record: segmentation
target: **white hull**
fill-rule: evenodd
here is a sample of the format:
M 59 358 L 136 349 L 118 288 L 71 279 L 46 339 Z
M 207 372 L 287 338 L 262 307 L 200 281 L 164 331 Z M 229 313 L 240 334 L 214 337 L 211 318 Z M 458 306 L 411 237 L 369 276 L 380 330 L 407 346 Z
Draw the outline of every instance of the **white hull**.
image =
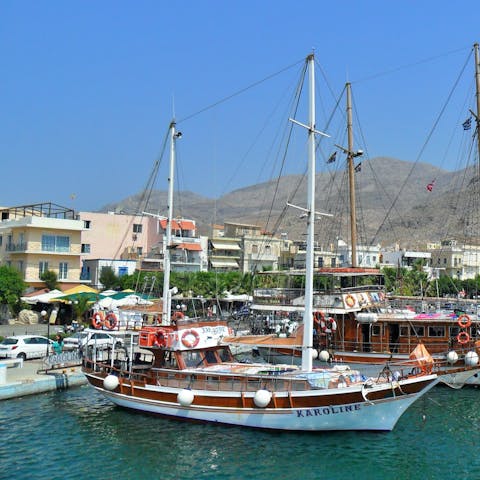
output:
M 232 408 L 208 406 L 194 406 L 182 407 L 177 403 L 165 402 L 152 399 L 148 399 L 110 391 L 103 388 L 96 387 L 103 395 L 115 404 L 121 407 L 186 420 L 235 425 L 254 428 L 295 431 L 373 430 L 382 431 L 388 431 L 392 430 L 400 417 L 412 403 L 436 384 L 435 375 L 427 377 L 434 380 L 419 393 L 395 396 L 385 399 L 372 402 L 367 401 L 359 403 L 329 406 L 325 405 L 314 408 Z M 408 384 L 409 380 L 368 388 L 368 393 L 388 389 L 394 392 L 392 385 L 400 386 Z M 213 392 L 193 390 L 194 395 L 217 397 Z M 148 391 L 161 391 L 162 387 L 149 386 Z M 339 395 L 345 395 L 340 387 L 337 391 Z M 231 393 L 232 397 L 237 395 L 236 391 Z M 176 389 L 167 389 L 171 392 Z M 318 396 L 318 391 L 313 393 Z M 180 392 L 180 388 L 175 391 Z

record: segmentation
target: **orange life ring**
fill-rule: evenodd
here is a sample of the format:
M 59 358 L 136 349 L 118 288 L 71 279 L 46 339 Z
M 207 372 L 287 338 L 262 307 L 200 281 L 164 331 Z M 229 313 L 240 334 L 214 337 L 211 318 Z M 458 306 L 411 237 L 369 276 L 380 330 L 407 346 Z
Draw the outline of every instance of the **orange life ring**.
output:
M 457 321 L 458 325 L 462 328 L 467 328 L 471 325 L 471 321 L 469 316 L 465 314 L 463 314 L 459 316 Z
M 175 311 L 172 316 L 172 320 L 180 320 L 184 318 L 184 314 L 183 313 L 179 311 Z
M 457 336 L 456 338 L 458 343 L 463 345 L 468 343 L 470 341 L 470 337 L 468 333 L 465 331 L 461 331 Z
M 190 348 L 195 348 L 198 344 L 200 340 L 200 336 L 196 330 L 190 329 L 184 331 L 181 337 L 181 341 L 185 347 Z M 194 336 L 193 341 L 189 338 L 190 337 Z
M 117 317 L 113 312 L 109 312 L 106 316 L 104 321 L 104 325 L 105 325 L 107 329 L 112 330 L 117 326 L 118 321 Z
M 347 305 L 347 306 L 351 308 L 354 307 L 355 303 L 355 298 L 350 294 L 348 294 L 345 298 L 345 302 Z
M 103 326 L 104 322 L 104 316 L 103 312 L 99 311 L 100 312 L 95 312 L 91 318 L 91 323 L 94 329 L 99 329 Z

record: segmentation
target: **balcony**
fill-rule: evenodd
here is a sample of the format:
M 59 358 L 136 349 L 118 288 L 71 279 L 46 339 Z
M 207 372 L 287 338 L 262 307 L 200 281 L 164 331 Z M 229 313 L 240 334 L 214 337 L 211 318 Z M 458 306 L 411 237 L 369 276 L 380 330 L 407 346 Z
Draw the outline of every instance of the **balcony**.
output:
M 27 245 L 26 241 L 21 243 L 9 243 L 5 245 L 5 249 L 7 252 L 14 253 L 25 253 L 27 250 Z

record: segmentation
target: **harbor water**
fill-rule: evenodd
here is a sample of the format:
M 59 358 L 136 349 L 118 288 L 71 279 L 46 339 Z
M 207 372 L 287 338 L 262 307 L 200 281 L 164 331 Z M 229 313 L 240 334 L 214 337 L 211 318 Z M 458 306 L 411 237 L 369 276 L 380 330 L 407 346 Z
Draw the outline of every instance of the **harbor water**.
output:
M 480 434 L 480 389 L 452 390 L 439 385 L 413 405 L 401 418 L 393 432 L 356 432 L 294 433 L 259 431 L 218 425 L 196 424 L 130 412 L 114 406 L 88 386 L 73 389 L 4 401 L 0 405 L 0 478 L 65 480 L 70 479 L 210 479 L 326 479 L 330 480 L 341 479 L 476 479 L 480 478 Z

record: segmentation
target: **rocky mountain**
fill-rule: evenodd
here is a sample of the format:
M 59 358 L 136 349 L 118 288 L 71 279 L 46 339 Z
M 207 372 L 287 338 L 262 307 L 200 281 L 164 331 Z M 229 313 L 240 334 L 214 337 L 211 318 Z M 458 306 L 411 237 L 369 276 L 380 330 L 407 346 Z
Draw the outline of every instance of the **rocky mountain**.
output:
M 438 241 L 448 237 L 472 234 L 476 224 L 469 218 L 469 214 L 479 210 L 478 205 L 472 203 L 477 194 L 473 195 L 473 190 L 478 191 L 478 182 L 471 182 L 472 172 L 467 170 L 449 172 L 428 164 L 403 161 L 391 158 L 380 157 L 361 162 L 361 171 L 355 173 L 358 243 L 367 244 L 379 243 L 387 245 L 397 242 L 406 247 L 420 246 L 430 241 Z M 235 190 L 217 199 L 211 199 L 186 191 L 175 193 L 175 215 L 196 220 L 199 232 L 208 235 L 212 224 L 222 224 L 225 220 L 260 225 L 272 233 L 287 232 L 290 239 L 301 239 L 306 224 L 299 210 L 286 207 L 286 201 L 305 207 L 306 179 L 300 175 L 289 175 L 280 179 Z M 321 217 L 317 229 L 318 243 L 327 246 L 339 237 L 349 241 L 349 210 L 348 179 L 345 171 L 339 171 L 317 174 L 317 211 L 332 213 L 332 218 Z M 166 214 L 167 193 L 163 191 L 152 191 L 147 203 L 142 193 L 105 206 L 99 211 L 111 211 L 133 213 L 148 210 Z M 428 184 L 433 184 L 431 190 L 427 189 Z

